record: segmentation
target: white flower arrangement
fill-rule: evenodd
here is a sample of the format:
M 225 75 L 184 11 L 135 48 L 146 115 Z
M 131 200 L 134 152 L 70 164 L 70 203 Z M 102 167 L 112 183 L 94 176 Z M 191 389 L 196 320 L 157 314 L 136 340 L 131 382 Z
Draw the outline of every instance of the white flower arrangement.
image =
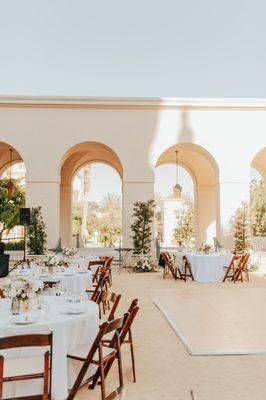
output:
M 46 256 L 46 258 L 44 260 L 44 264 L 47 266 L 59 266 L 64 264 L 64 262 L 63 258 L 59 255 L 55 255 L 53 256 Z
M 40 280 L 21 278 L 13 280 L 6 280 L 2 287 L 1 288 L 5 297 L 12 298 L 10 299 L 16 298 L 17 300 L 21 300 L 23 301 L 28 300 L 31 295 L 43 293 L 42 292 L 44 289 L 44 283 Z
M 147 255 L 141 254 L 138 259 L 136 263 L 135 262 L 134 271 L 137 272 L 150 272 L 154 269 L 153 268 L 150 261 L 149 257 Z
M 73 257 L 77 252 L 78 251 L 74 248 L 70 248 L 66 247 L 63 246 L 62 249 L 62 254 L 63 254 L 68 257 Z

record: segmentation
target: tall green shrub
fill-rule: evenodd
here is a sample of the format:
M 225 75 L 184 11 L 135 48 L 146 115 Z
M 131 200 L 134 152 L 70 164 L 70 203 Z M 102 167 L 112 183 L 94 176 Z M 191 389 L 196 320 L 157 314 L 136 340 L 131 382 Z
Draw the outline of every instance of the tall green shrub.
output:
M 152 233 L 152 224 L 154 217 L 154 210 L 155 204 L 154 200 L 151 199 L 146 202 L 135 202 L 134 205 L 132 217 L 135 219 L 131 227 L 133 234 L 132 236 L 134 248 L 135 253 L 142 253 L 147 254 L 151 251 Z
M 47 234 L 46 233 L 46 227 L 44 222 L 43 219 L 41 211 L 41 207 L 33 207 L 31 210 L 31 220 L 27 230 L 27 243 L 30 253 L 30 254 L 34 254 L 39 255 L 44 254 Z

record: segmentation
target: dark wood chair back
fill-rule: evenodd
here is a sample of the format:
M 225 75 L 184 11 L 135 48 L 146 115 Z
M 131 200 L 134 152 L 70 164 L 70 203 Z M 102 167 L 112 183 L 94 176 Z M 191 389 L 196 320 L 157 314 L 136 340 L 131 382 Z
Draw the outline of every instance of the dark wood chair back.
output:
M 4 350 L 16 348 L 35 347 L 50 347 L 44 354 L 44 370 L 42 373 L 28 374 L 16 376 L 12 376 L 4 377 L 4 356 L 0 355 L 0 400 L 4 400 L 3 397 L 3 384 L 6 382 L 10 382 L 27 380 L 38 379 L 43 379 L 43 393 L 39 395 L 33 396 L 29 396 L 23 397 L 23 400 L 39 399 L 44 400 L 50 400 L 51 398 L 52 367 L 52 356 L 53 338 L 52 333 L 48 334 L 34 334 L 14 336 L 0 338 L 0 350 Z M 13 397 L 12 400 L 21 399 L 21 397 Z
M 106 291 L 102 291 L 99 296 L 97 300 L 97 304 L 99 305 L 100 315 L 101 318 L 102 314 L 105 314 L 107 310 L 109 310 L 109 314 L 107 320 L 108 321 L 112 321 L 115 317 L 115 313 L 116 311 L 121 298 L 121 294 L 109 293 L 111 292 Z M 111 302 L 112 306 L 109 306 Z
M 163 260 L 164 264 L 164 272 L 163 277 L 166 278 L 164 277 L 170 273 L 168 272 L 170 272 L 176 281 L 177 277 L 177 271 L 175 267 L 173 265 L 170 256 L 168 252 L 163 252 L 162 255 Z
M 243 259 L 244 255 L 234 255 L 229 265 L 226 269 L 223 281 L 224 283 L 227 279 L 228 280 L 236 282 L 236 279 L 237 275 L 240 275 L 240 277 L 242 276 L 242 272 L 241 268 L 242 268 Z
M 92 294 L 91 299 L 92 301 L 97 302 L 100 295 L 102 291 L 108 291 L 108 279 L 109 271 L 105 269 L 102 270 L 97 282 Z

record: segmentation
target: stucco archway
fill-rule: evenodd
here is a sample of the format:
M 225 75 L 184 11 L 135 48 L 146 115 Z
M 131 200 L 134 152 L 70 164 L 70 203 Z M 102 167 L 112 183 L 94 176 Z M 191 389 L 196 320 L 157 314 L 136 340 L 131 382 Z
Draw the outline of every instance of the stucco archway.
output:
M 60 175 L 61 173 L 60 196 L 60 236 L 62 239 L 62 244 L 67 246 L 71 244 L 71 221 L 72 199 L 72 179 L 79 169 L 87 164 L 97 162 L 105 163 L 116 169 L 122 180 L 123 176 L 123 168 L 120 159 L 112 149 L 102 143 L 89 141 L 87 142 L 79 143 L 68 150 L 64 156 L 61 164 Z
M 17 163 L 24 162 L 21 156 L 17 150 L 12 146 L 7 143 L 3 142 L 0 142 L 0 176 L 2 176 L 6 169 L 9 167 L 10 163 L 10 149 L 12 149 L 13 150 L 12 155 L 12 165 L 16 164 Z
M 195 221 L 196 243 L 209 241 L 211 244 L 213 236 L 219 237 L 219 170 L 216 162 L 214 158 L 207 150 L 200 146 L 192 143 L 179 143 L 170 147 L 161 154 L 156 164 L 156 166 L 169 163 L 175 163 L 175 151 L 178 150 L 178 160 L 179 164 L 188 170 L 193 178 L 195 191 L 194 190 L 195 208 Z
M 257 153 L 253 159 L 251 163 L 251 166 L 259 172 L 262 177 L 263 180 L 266 187 L 266 147 L 265 147 Z

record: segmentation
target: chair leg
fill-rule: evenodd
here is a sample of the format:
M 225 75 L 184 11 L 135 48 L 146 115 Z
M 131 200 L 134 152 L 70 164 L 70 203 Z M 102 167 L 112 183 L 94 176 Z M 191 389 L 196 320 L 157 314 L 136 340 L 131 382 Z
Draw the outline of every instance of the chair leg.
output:
M 3 392 L 3 381 L 4 365 L 4 357 L 2 356 L 0 356 L 0 400 L 2 400 Z
M 119 381 L 119 385 L 120 385 L 119 389 L 122 389 L 124 385 L 123 378 L 122 360 L 121 355 L 121 350 L 119 338 L 118 337 L 117 350 L 117 355 L 118 365 Z
M 136 377 L 135 360 L 134 350 L 133 339 L 131 329 L 129 329 L 129 337 L 130 349 L 131 355 L 132 367 L 133 377 L 133 381 L 136 382 Z
M 99 349 L 99 357 L 100 367 L 100 371 L 101 383 L 100 381 L 101 387 L 101 399 L 104 400 L 106 399 L 106 395 L 105 380 L 105 374 L 103 360 L 102 347 L 100 344 Z
M 43 399 L 41 400 L 49 400 L 49 361 L 50 355 L 49 357 L 49 352 L 46 352 L 44 356 L 44 370 L 43 387 Z

